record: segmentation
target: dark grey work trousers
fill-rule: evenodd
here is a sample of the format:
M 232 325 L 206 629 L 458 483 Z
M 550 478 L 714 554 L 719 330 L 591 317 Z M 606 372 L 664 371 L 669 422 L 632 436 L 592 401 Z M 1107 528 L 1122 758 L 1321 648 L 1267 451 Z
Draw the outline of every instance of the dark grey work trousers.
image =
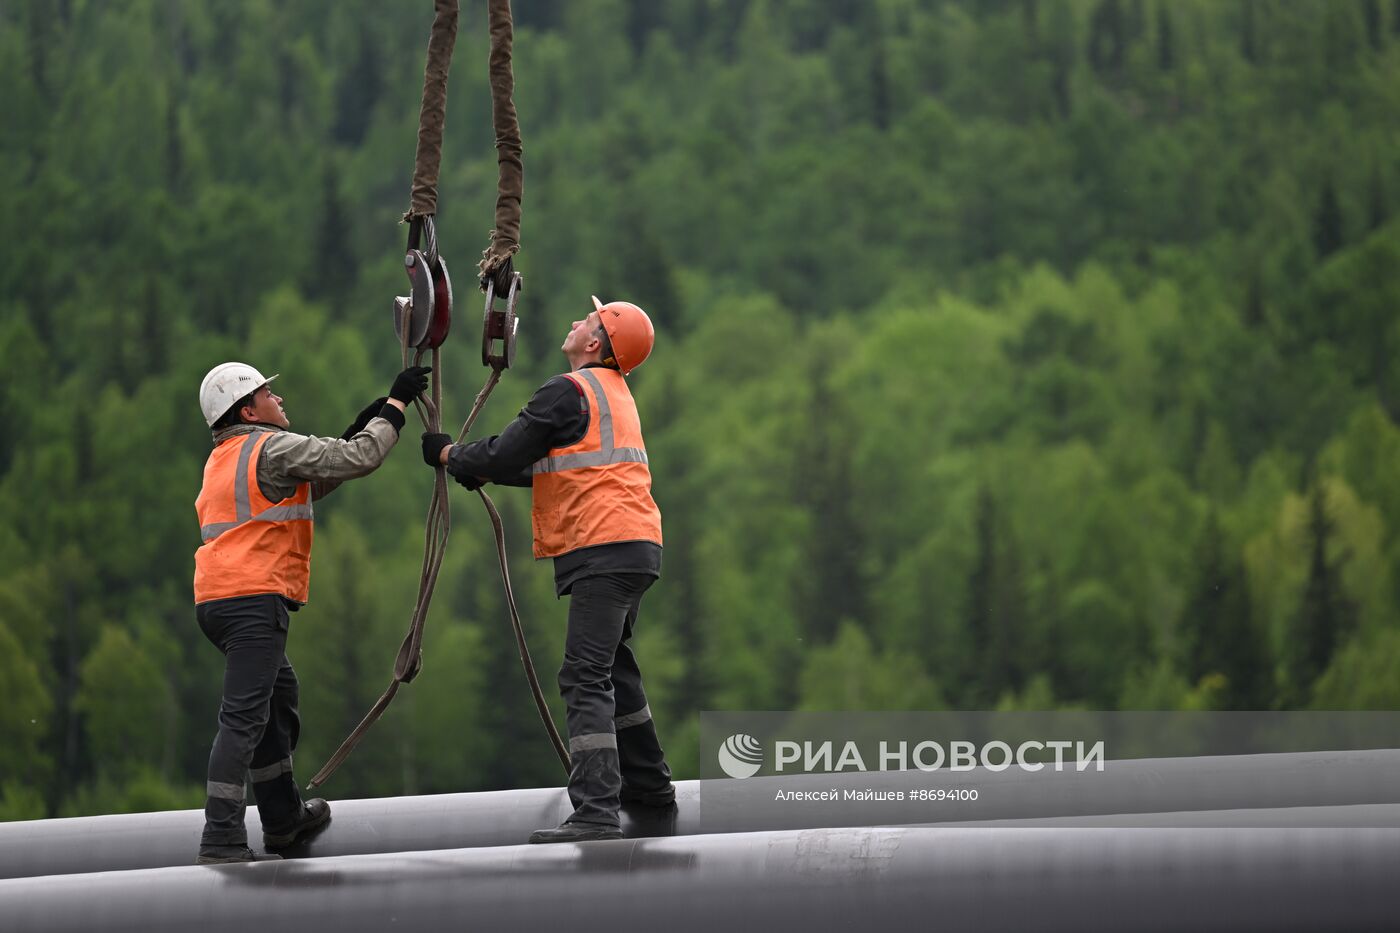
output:
M 563 664 L 557 680 L 567 709 L 567 723 L 572 764 L 568 792 L 575 809 L 570 821 L 619 827 L 620 792 L 641 794 L 663 792 L 671 787 L 671 775 L 652 720 L 635 657 L 627 643 L 632 636 L 642 597 L 655 578 L 649 575 L 617 573 L 586 577 L 572 584 Z
M 264 828 L 290 822 L 303 804 L 292 774 L 292 753 L 299 739 L 298 681 L 285 653 L 290 616 L 282 598 L 273 594 L 229 599 L 200 604 L 196 609 L 197 620 L 205 636 L 225 655 L 226 663 L 218 725 L 209 760 L 205 827 L 201 839 L 203 845 L 238 845 L 248 843 L 244 820 L 246 805 L 245 778 L 250 778 Z

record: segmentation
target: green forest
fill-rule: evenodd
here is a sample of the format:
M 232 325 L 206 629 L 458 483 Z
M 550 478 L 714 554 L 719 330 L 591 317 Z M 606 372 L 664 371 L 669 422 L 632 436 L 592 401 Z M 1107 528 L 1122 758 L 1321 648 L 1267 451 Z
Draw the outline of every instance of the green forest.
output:
M 658 325 L 656 353 L 633 377 L 666 537 L 664 577 L 648 594 L 634 641 L 676 777 L 696 777 L 697 714 L 714 709 L 1400 709 L 1400 0 L 517 0 L 514 68 L 525 163 L 520 351 L 472 435 L 498 432 L 544 379 L 566 367 L 558 344 L 595 295 L 638 302 Z M 201 806 L 223 662 L 195 625 L 191 590 L 198 490 L 210 442 L 196 399 L 202 374 L 229 358 L 275 373 L 294 431 L 336 436 L 400 369 L 391 298 L 405 291 L 403 247 L 431 2 L 424 0 L 0 0 L 0 412 L 0 820 Z M 427 629 L 424 669 L 324 791 L 345 798 L 563 784 L 516 657 L 485 511 L 454 485 L 452 534 Z M 385 688 L 414 605 L 431 485 L 414 415 L 386 466 L 318 503 L 310 605 L 293 617 L 288 652 L 302 682 L 298 774 L 306 780 Z M 461 424 L 484 378 L 474 268 L 491 226 L 496 186 L 484 2 L 464 0 L 448 104 L 437 234 L 461 298 L 444 354 L 445 424 Z M 516 592 L 553 713 L 567 602 L 555 599 L 551 566 L 530 560 L 529 492 L 499 488 Z

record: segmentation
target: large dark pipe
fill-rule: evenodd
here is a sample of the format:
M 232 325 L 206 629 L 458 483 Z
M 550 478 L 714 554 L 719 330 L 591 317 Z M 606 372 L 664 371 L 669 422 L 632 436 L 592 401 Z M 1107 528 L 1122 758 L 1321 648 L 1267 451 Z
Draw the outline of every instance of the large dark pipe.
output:
M 677 809 L 668 813 L 637 807 L 624 807 L 624 833 L 630 838 L 869 825 L 907 825 L 1138 814 L 1113 818 L 1114 825 L 1150 825 L 1149 813 L 1315 808 L 1313 825 L 1352 825 L 1327 821 L 1349 805 L 1400 803 L 1400 751 L 1384 750 L 1108 761 L 1104 772 L 876 772 L 752 778 L 744 781 L 679 782 Z M 570 813 L 565 791 L 552 788 L 413 797 L 335 801 L 331 826 L 311 842 L 284 854 L 297 858 L 506 846 L 522 843 L 534 829 L 555 825 Z M 0 879 L 190 865 L 196 853 L 203 816 L 198 810 L 0 824 Z M 776 790 L 906 790 L 915 785 L 926 788 L 977 788 L 978 800 L 900 803 L 777 803 Z M 256 847 L 261 837 L 255 809 L 249 808 L 249 838 Z M 1376 810 L 1377 819 L 1392 817 L 1391 810 Z M 1298 825 L 1287 818 L 1276 825 Z
M 7 933 L 257 931 L 264 933 L 471 930 L 665 931 L 762 930 L 1230 930 L 1394 930 L 1400 901 L 1393 875 L 1400 862 L 1400 830 L 1312 829 L 977 829 L 884 827 L 817 830 L 459 850 L 19 879 L 0 882 L 0 925 Z

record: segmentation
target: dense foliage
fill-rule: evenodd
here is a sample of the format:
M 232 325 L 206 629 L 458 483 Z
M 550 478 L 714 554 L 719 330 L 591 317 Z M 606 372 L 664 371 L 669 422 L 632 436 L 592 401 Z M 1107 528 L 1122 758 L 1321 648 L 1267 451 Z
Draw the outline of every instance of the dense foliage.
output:
M 526 152 L 521 357 L 480 422 L 499 426 L 562 361 L 556 345 L 593 293 L 640 302 L 659 324 L 659 349 L 634 378 L 667 534 L 665 578 L 650 592 L 636 639 L 660 730 L 682 777 L 694 775 L 695 715 L 704 708 L 1400 708 L 1400 159 L 1400 0 L 517 0 L 516 81 Z M 398 370 L 389 299 L 402 290 L 403 227 L 431 2 L 403 1 L 6 0 L 0 4 L 0 411 L 0 819 L 198 804 L 219 695 L 221 658 L 200 636 L 190 604 L 195 498 L 208 443 L 195 392 L 209 366 L 234 357 L 275 372 L 295 430 L 336 435 Z M 454 534 L 430 621 L 425 669 L 327 790 L 338 797 L 560 783 L 510 640 L 485 514 L 454 487 Z M 311 605 L 294 617 L 289 652 L 302 680 L 300 774 L 306 778 L 384 687 L 413 603 L 429 487 L 413 422 L 385 468 L 319 503 Z M 466 2 L 450 94 L 439 233 L 465 299 L 444 359 L 448 422 L 463 418 L 482 379 L 470 272 L 490 225 L 495 183 L 482 2 Z M 523 611 L 550 694 L 567 604 L 554 600 L 550 567 L 529 562 L 528 494 L 500 490 Z

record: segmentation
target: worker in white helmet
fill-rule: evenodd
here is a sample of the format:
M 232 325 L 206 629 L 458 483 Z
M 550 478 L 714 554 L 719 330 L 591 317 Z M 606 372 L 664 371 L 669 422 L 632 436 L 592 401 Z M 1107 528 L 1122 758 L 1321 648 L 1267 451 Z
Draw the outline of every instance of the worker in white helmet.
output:
M 327 824 L 331 810 L 324 799 L 302 800 L 292 775 L 292 752 L 299 736 L 298 682 L 285 654 L 290 614 L 308 601 L 313 524 L 312 505 L 344 481 L 373 473 L 396 443 L 407 405 L 427 388 L 429 367 L 409 367 L 397 376 L 388 395 L 368 405 L 338 439 L 294 434 L 280 397 L 270 390 L 272 379 L 245 363 L 229 362 L 210 370 L 200 388 L 200 405 L 214 440 L 196 505 L 203 543 L 195 555 L 194 597 L 200 630 L 226 657 L 219 725 L 209 761 L 205 823 L 197 863 L 206 864 L 278 858 L 250 850 L 244 823 L 245 781 L 253 785 L 267 851 L 290 847 Z

